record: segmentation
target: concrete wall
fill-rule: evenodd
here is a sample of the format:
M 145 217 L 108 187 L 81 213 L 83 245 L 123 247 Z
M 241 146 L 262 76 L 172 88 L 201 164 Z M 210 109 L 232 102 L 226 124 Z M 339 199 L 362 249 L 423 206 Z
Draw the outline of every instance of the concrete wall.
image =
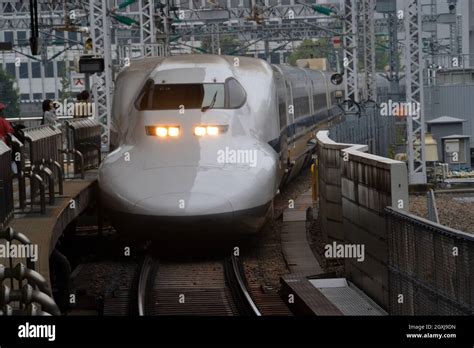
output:
M 388 243 L 384 212 L 387 206 L 399 207 L 407 210 L 409 203 L 408 193 L 407 170 L 405 163 L 361 152 L 353 148 L 342 150 L 348 154 L 348 160 L 343 162 L 343 171 L 341 180 L 342 186 L 342 205 L 344 234 L 346 243 L 356 245 L 363 245 L 365 249 L 364 261 L 360 262 L 354 258 L 346 259 L 346 276 L 360 287 L 379 304 L 387 310 L 389 305 Z
M 342 210 L 341 179 L 342 171 L 342 162 L 341 151 L 352 146 L 351 144 L 345 144 L 337 143 L 327 137 L 327 132 L 318 132 L 318 144 L 317 148 L 318 164 L 319 212 L 324 243 L 331 243 L 335 241 L 341 244 L 344 240 Z M 362 150 L 366 150 L 368 146 L 363 146 Z
M 323 233 L 328 244 L 333 242 L 364 246 L 364 260 L 360 263 L 356 258 L 345 256 L 345 265 L 346 277 L 362 289 L 380 305 L 387 310 L 389 306 L 388 250 L 387 231 L 385 223 L 384 212 L 385 207 L 390 206 L 408 209 L 408 193 L 407 170 L 405 163 L 365 153 L 367 147 L 362 145 L 338 144 L 329 139 L 327 130 L 317 133 L 318 145 L 320 215 Z

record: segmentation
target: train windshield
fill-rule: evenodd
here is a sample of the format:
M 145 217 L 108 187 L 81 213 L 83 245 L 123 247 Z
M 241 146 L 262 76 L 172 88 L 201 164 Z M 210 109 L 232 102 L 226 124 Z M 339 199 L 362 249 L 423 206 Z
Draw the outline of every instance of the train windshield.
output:
M 154 80 L 149 80 L 145 85 L 140 94 L 136 102 L 137 109 L 142 111 L 151 110 L 167 110 L 188 109 L 200 109 L 204 111 L 208 109 L 227 109 L 236 108 L 242 106 L 246 99 L 246 95 L 244 90 L 236 80 L 231 78 L 224 83 L 206 83 L 200 84 L 196 83 L 188 84 L 155 84 Z
M 225 84 L 153 84 L 146 85 L 144 91 L 136 103 L 139 110 L 170 110 L 183 108 L 187 109 L 210 108 L 224 108 L 225 104 Z

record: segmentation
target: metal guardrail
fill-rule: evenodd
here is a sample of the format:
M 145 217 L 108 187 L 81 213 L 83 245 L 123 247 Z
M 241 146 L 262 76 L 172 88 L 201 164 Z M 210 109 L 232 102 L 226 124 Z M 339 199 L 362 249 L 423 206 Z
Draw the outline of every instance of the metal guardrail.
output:
M 33 209 L 39 203 L 41 215 L 46 213 L 46 204 L 54 205 L 56 194 L 63 195 L 65 174 L 65 155 L 66 157 L 66 167 L 69 172 L 69 155 L 74 156 L 74 174 L 80 174 L 84 179 L 86 170 L 98 167 L 101 161 L 101 136 L 102 126 L 95 120 L 87 118 L 65 121 L 65 125 L 61 126 L 45 125 L 21 129 L 18 136 L 21 141 L 13 135 L 9 135 L 7 141 L 13 153 L 9 159 L 5 159 L 5 163 L 2 168 L 18 179 L 19 199 L 19 209 L 24 210 L 28 204 Z M 18 173 L 12 174 L 10 162 L 13 157 Z M 27 179 L 30 184 L 30 199 L 27 203 Z M 67 147 L 62 139 L 67 140 Z M 39 202 L 37 202 L 38 193 L 39 195 Z M 2 220 L 0 215 L 0 225 Z
M 14 210 L 13 189 L 13 176 L 11 168 L 11 150 L 4 142 L 0 140 L 0 229 L 5 228 L 11 218 L 12 218 Z
M 388 241 L 390 285 L 390 314 L 395 315 L 474 315 L 474 235 L 458 231 L 400 210 L 389 207 L 385 211 L 388 224 Z
M 101 139 L 102 125 L 95 120 L 88 118 L 84 118 L 80 119 L 76 119 L 65 122 L 68 128 L 68 153 L 75 155 L 75 159 L 74 174 L 80 174 L 83 179 L 85 175 L 85 170 L 96 168 L 100 165 L 101 159 Z
M 55 186 L 57 181 L 58 187 L 58 192 L 61 196 L 63 192 L 64 171 L 63 162 L 62 135 L 62 131 L 57 127 L 48 125 L 43 126 L 28 128 L 21 130 L 25 142 L 23 147 L 19 145 L 15 150 L 20 151 L 19 176 L 18 176 L 21 188 L 25 187 L 24 178 L 30 178 L 30 187 L 31 191 L 30 200 L 30 204 L 34 207 L 37 190 L 40 190 L 40 197 L 41 213 L 45 214 L 45 198 L 46 184 L 48 188 L 49 204 L 53 205 L 55 202 Z
M 12 159 L 15 163 L 17 171 L 16 176 L 18 184 L 19 204 L 19 209 L 24 210 L 26 206 L 26 175 L 23 170 L 25 161 L 25 155 L 23 154 L 24 146 L 22 142 L 13 135 L 8 135 L 7 137 L 9 146 L 11 147 L 13 153 L 12 155 Z
M 51 294 L 47 280 L 39 273 L 35 269 L 35 263 L 28 257 L 26 257 L 26 265 L 18 261 L 14 267 L 14 261 L 12 257 L 8 257 L 9 261 L 9 268 L 0 263 L 0 304 L 0 315 L 60 315 L 61 313 Z M 0 230 L 0 240 L 4 240 L 9 244 L 13 242 L 24 247 L 32 247 L 31 241 L 24 235 L 15 231 L 11 227 L 4 230 Z M 9 279 L 10 286 L 6 285 Z

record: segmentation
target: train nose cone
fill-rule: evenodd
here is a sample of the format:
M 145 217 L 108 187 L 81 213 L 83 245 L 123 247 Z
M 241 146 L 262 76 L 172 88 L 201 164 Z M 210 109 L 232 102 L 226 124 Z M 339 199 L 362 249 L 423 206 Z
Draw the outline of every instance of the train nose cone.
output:
M 233 211 L 231 203 L 223 197 L 211 194 L 195 192 L 184 192 L 180 193 L 173 193 L 159 194 L 142 200 L 137 202 L 134 208 L 134 213 L 148 215 L 157 214 L 161 216 L 195 216 L 211 214 L 229 213 Z

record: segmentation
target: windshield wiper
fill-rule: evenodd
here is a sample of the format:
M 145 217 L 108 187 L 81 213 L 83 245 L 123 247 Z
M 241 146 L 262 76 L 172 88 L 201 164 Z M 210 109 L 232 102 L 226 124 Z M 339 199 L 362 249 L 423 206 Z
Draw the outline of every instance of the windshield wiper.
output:
M 216 91 L 211 101 L 211 104 L 206 106 L 202 107 L 201 111 L 204 112 L 211 108 L 213 108 L 217 98 L 218 91 Z

